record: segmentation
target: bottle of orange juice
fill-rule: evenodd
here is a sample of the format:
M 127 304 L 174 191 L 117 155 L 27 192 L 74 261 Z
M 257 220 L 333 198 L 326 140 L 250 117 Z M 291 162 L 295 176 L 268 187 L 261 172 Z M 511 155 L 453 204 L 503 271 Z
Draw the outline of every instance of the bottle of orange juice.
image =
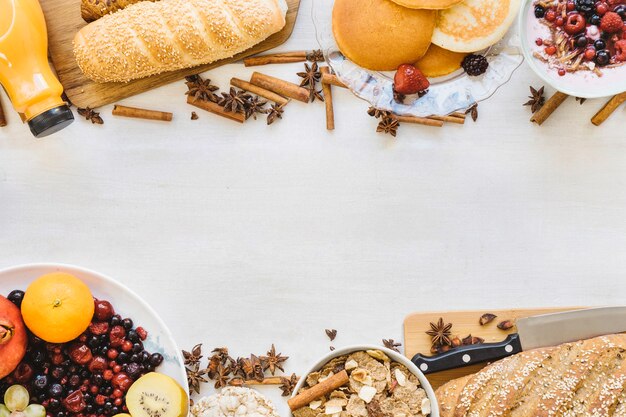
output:
M 37 0 L 0 0 L 0 82 L 8 94 L 16 111 L 24 114 L 32 133 L 37 137 L 44 137 L 60 130 L 72 123 L 73 114 L 61 97 L 63 88 L 51 70 L 47 57 L 47 30 L 43 13 Z

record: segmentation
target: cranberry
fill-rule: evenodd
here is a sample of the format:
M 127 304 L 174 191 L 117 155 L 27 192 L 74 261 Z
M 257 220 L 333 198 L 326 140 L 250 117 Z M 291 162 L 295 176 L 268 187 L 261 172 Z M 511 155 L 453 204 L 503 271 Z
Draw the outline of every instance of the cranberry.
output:
M 18 365 L 18 367 L 14 370 L 12 375 L 16 382 L 23 384 L 29 381 L 33 376 L 33 368 L 28 364 L 23 362 Z
M 127 340 L 123 342 L 121 349 L 125 352 L 129 352 L 131 351 L 133 347 L 133 343 L 131 341 Z
M 110 359 L 116 359 L 119 353 L 117 349 L 112 348 L 107 351 L 107 357 Z
M 571 11 L 575 10 L 576 6 L 575 2 L 570 0 L 570 1 L 567 2 L 567 11 Z
M 596 5 L 596 11 L 599 15 L 603 15 L 607 12 L 609 11 L 609 7 L 606 2 L 597 2 Z
M 118 388 L 124 392 L 128 390 L 133 382 L 129 376 L 125 373 L 123 372 L 119 372 L 121 373 L 116 374 L 111 381 L 111 383 L 113 387 Z
M 93 358 L 92 353 L 88 346 L 82 343 L 77 343 L 70 346 L 68 353 L 72 361 L 77 364 L 81 365 L 85 365 L 89 363 Z
M 94 335 L 101 335 L 106 334 L 109 330 L 109 323 L 107 322 L 92 322 L 89 326 L 89 331 Z
M 120 325 L 112 326 L 109 336 L 110 343 L 112 347 L 119 347 L 123 344 L 125 336 L 126 336 L 126 331 L 123 326 Z
M 113 367 L 113 370 L 112 368 L 114 374 L 117 374 L 121 372 L 122 371 L 122 367 L 121 365 L 117 365 Z
M 71 393 L 63 400 L 63 404 L 68 411 L 75 413 L 79 413 L 85 409 L 86 403 L 84 399 L 84 395 L 82 391 L 78 390 Z
M 565 20 L 561 17 L 558 17 L 555 22 L 557 26 L 563 26 L 565 24 Z
M 111 396 L 114 398 L 121 398 L 123 396 L 123 392 L 118 388 L 117 388 L 113 390 L 113 392 Z
M 88 367 L 89 371 L 93 373 L 101 373 L 108 368 L 108 363 L 106 359 L 100 356 L 95 356 L 89 364 Z
M 103 300 L 94 300 L 95 306 L 94 316 L 97 320 L 102 321 L 107 321 L 111 319 L 115 313 L 114 309 L 110 302 Z
M 140 339 L 143 341 L 146 339 L 148 334 L 146 330 L 142 327 L 137 327 L 135 330 L 137 333 Z
M 119 407 L 120 406 L 121 406 L 123 402 L 122 398 L 117 398 L 114 400 L 114 404 Z
M 114 375 L 112 370 L 108 369 L 104 371 L 102 375 L 104 379 L 108 381 L 112 379 Z

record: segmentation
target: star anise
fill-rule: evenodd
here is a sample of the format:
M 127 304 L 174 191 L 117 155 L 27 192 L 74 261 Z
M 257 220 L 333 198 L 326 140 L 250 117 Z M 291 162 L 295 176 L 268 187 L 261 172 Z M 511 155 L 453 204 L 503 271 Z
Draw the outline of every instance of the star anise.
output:
M 321 73 L 318 66 L 317 62 L 313 62 L 312 66 L 307 63 L 304 64 L 305 70 L 306 71 L 297 73 L 298 76 L 302 78 L 300 85 L 302 87 L 308 87 L 314 89 L 317 84 L 321 79 Z
M 295 375 L 297 374 L 292 374 L 290 378 L 285 377 L 281 377 L 282 386 L 281 384 L 280 388 L 282 391 L 282 396 L 286 397 L 290 396 L 293 392 L 294 389 L 297 384 L 299 378 Z
M 267 126 L 273 124 L 276 120 L 277 119 L 282 119 L 282 116 L 284 112 L 284 103 L 283 105 L 273 104 L 268 110 L 267 122 Z
M 208 374 L 208 370 L 206 369 L 198 370 L 197 366 L 191 369 L 186 367 L 187 378 L 188 384 L 192 393 L 195 392 L 199 394 L 200 392 L 200 387 L 201 383 L 206 383 L 209 381 L 203 376 Z
M 196 81 L 187 81 L 186 83 L 188 90 L 185 94 L 195 98 L 195 99 L 213 102 L 217 102 L 219 98 L 215 93 L 220 88 L 211 84 L 211 79 L 203 80 L 199 77 Z
M 466 116 L 468 114 L 470 114 L 473 121 L 476 122 L 478 118 L 478 103 L 475 103 L 475 104 L 468 108 L 465 112 Z
M 186 82 L 195 82 L 202 81 L 202 79 L 200 75 L 198 74 L 194 74 L 185 77 Z
M 260 358 L 262 365 L 264 371 L 269 369 L 270 373 L 274 376 L 277 368 L 284 373 L 282 363 L 286 361 L 289 357 L 282 356 L 281 353 L 277 353 L 274 344 L 272 344 L 271 349 L 267 352 L 267 356 L 261 356 Z
M 227 385 L 230 379 L 231 370 L 230 367 L 224 367 L 221 363 L 218 367 L 214 385 L 215 389 L 218 389 L 223 387 Z
M 325 332 L 331 342 L 334 341 L 337 335 L 337 330 L 335 329 L 326 329 Z
M 207 369 L 209 378 L 213 380 L 216 378 L 220 364 L 221 366 L 225 365 L 225 364 L 229 357 L 227 348 L 217 348 L 212 351 L 213 355 L 209 359 L 209 364 Z
M 245 118 L 248 119 L 252 116 L 256 121 L 257 117 L 257 114 L 267 114 L 268 110 L 265 107 L 268 102 L 263 100 L 261 100 L 259 96 L 253 96 L 246 102 L 245 109 Z
M 530 90 L 531 94 L 529 97 L 530 100 L 525 103 L 524 106 L 531 106 L 531 112 L 534 113 L 538 111 L 545 103 L 544 91 L 544 87 L 542 87 L 538 90 L 531 86 L 530 85 Z
M 316 99 L 322 102 L 326 101 L 323 94 L 323 90 L 318 90 L 314 87 L 309 87 L 308 89 L 310 92 L 310 102 L 314 102 Z
M 402 344 L 394 341 L 393 339 L 383 339 L 382 341 L 384 346 L 399 353 L 400 352 L 398 348 L 402 346 Z
M 264 370 L 261 360 L 255 355 L 251 354 L 250 358 L 250 362 L 252 369 L 252 373 L 249 377 L 258 381 L 262 381 L 265 379 Z
M 323 62 L 324 60 L 324 55 L 321 49 L 317 49 L 309 52 L 306 54 L 306 58 L 308 61 L 315 62 Z
M 85 107 L 87 108 L 77 108 L 77 111 L 79 115 L 92 122 L 92 124 L 98 124 L 102 125 L 103 124 L 103 120 L 99 115 L 99 113 L 94 111 L 94 110 L 89 107 Z
M 388 117 L 390 113 L 387 111 L 378 109 L 372 106 L 373 107 L 369 107 L 368 112 L 367 110 L 368 115 L 377 119 L 383 117 Z
M 385 115 L 379 123 L 377 128 L 377 132 L 380 133 L 390 134 L 394 137 L 396 137 L 399 124 L 398 120 L 392 115 L 388 114 L 389 115 Z
M 250 94 L 242 90 L 238 90 L 231 86 L 229 93 L 222 93 L 222 98 L 217 102 L 220 106 L 224 107 L 225 111 L 229 112 L 238 113 L 245 113 L 246 102 L 251 98 Z
M 443 318 L 439 318 L 438 322 L 436 324 L 431 322 L 430 325 L 431 329 L 425 333 L 431 337 L 432 345 L 433 347 L 444 346 L 451 346 L 451 338 L 450 340 L 452 324 L 444 322 Z
M 586 98 L 576 97 L 576 101 L 581 105 L 585 103 L 587 99 Z
M 195 365 L 199 364 L 202 357 L 202 344 L 197 344 L 192 348 L 190 352 L 183 350 L 182 351 L 183 356 L 185 365 Z

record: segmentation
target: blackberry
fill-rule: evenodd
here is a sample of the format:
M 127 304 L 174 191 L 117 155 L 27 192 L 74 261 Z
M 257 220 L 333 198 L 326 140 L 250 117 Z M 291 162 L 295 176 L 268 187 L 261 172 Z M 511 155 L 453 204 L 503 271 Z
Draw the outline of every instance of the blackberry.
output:
M 471 76 L 478 76 L 483 74 L 488 70 L 489 64 L 486 58 L 482 55 L 470 54 L 464 58 L 462 62 L 462 66 L 466 73 Z
M 610 62 L 610 55 L 609 51 L 605 50 L 602 50 L 597 52 L 596 57 L 596 63 L 600 66 L 605 66 L 609 64 Z
M 582 13 L 587 14 L 593 13 L 595 10 L 595 0 L 575 0 L 575 4 L 576 10 L 577 10 Z
M 601 24 L 601 16 L 600 16 L 597 14 L 593 14 L 589 19 L 589 23 L 593 25 L 598 26 Z
M 535 17 L 538 18 L 543 18 L 545 15 L 546 11 L 545 7 L 541 6 L 542 5 L 537 5 L 534 10 Z

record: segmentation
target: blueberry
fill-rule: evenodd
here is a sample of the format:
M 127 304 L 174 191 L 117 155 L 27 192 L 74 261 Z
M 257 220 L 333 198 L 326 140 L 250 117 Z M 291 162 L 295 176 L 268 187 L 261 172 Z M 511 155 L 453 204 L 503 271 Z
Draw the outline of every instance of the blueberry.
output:
M 58 398 L 62 397 L 64 389 L 63 388 L 60 384 L 56 383 L 55 383 L 50 386 L 48 391 L 50 396 L 53 398 Z
M 24 291 L 18 290 L 13 290 L 6 298 L 18 307 L 21 307 L 21 304 L 24 297 Z
M 620 5 L 619 5 L 614 8 L 614 12 L 615 12 L 624 20 L 626 20 L 626 5 L 622 5 L 624 4 Z
M 595 0 L 575 0 L 575 6 L 578 11 L 582 13 L 588 14 L 594 11 L 595 9 Z
M 128 318 L 124 318 L 126 319 L 123 319 L 122 324 L 125 329 L 128 330 L 132 329 L 133 325 L 133 323 L 132 319 Z
M 48 379 L 46 375 L 41 374 L 36 376 L 33 382 L 34 386 L 39 389 L 43 389 L 47 386 L 48 382 Z
M 160 353 L 153 353 L 150 358 L 150 365 L 156 367 L 160 365 L 163 361 L 164 358 L 163 357 Z
M 545 16 L 546 10 L 543 6 L 539 5 L 535 7 L 534 12 L 536 18 L 542 18 Z
M 606 41 L 602 40 L 604 39 L 599 39 L 594 42 L 594 46 L 596 49 L 597 50 L 602 50 L 606 48 Z
M 584 48 L 588 45 L 588 41 L 587 37 L 583 35 L 576 38 L 576 46 L 579 48 Z
M 600 66 L 605 66 L 609 64 L 610 62 L 610 55 L 609 51 L 605 50 L 601 50 L 597 52 L 596 57 L 596 63 Z
M 589 23 L 592 25 L 599 26 L 601 23 L 601 17 L 597 14 L 593 14 L 589 19 Z

